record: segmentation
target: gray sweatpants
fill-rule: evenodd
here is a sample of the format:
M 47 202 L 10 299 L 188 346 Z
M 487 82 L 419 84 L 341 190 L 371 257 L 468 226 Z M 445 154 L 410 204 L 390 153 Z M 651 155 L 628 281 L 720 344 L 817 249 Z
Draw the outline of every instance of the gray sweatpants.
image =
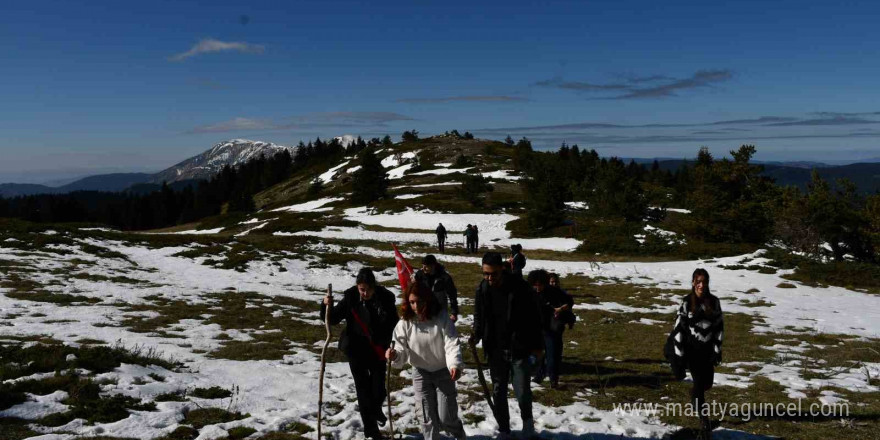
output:
M 462 422 L 458 415 L 456 384 L 451 379 L 449 371 L 445 368 L 432 372 L 418 368 L 413 368 L 413 382 L 417 404 L 417 410 L 421 424 L 421 430 L 425 440 L 439 439 L 441 428 L 458 439 L 465 439 L 466 437 Z

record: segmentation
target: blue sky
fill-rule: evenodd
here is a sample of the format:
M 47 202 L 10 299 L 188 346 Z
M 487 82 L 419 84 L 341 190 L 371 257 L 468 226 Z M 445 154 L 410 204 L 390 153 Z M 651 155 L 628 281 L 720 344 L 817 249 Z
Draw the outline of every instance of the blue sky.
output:
M 745 143 L 755 144 L 762 160 L 854 160 L 880 157 L 880 34 L 878 2 L 745 1 L 731 2 L 624 1 L 466 2 L 447 1 L 353 2 L 330 1 L 168 2 L 31 1 L 6 3 L 0 19 L 0 157 L 0 181 L 38 181 L 78 174 L 114 171 L 157 171 L 232 137 L 287 143 L 346 134 L 370 137 L 416 129 L 426 135 L 456 129 L 487 138 L 529 137 L 538 148 L 556 148 L 563 141 L 610 155 L 629 157 L 691 157 L 704 144 L 718 156 Z

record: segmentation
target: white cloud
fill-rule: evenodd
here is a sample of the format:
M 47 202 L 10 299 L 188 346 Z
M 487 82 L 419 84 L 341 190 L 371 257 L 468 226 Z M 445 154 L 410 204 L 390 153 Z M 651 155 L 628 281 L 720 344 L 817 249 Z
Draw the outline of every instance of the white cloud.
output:
M 262 53 L 266 48 L 262 45 L 253 44 L 244 42 L 225 42 L 208 38 L 200 41 L 187 51 L 182 53 L 177 54 L 169 58 L 170 61 L 182 61 L 188 58 L 205 53 L 209 53 L 227 51 L 234 51 L 246 53 Z

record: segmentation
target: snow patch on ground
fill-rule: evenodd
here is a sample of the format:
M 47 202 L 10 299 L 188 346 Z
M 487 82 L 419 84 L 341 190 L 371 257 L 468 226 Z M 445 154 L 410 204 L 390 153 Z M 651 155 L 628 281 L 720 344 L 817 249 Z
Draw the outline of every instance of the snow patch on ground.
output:
M 186 235 L 187 234 L 191 235 L 210 234 L 216 234 L 220 232 L 224 229 L 222 226 L 218 228 L 205 230 L 189 230 L 174 232 L 172 234 Z
M 482 176 L 488 178 L 501 180 L 516 181 L 521 180 L 523 176 L 514 175 L 515 171 L 511 170 L 499 170 L 494 172 L 481 173 Z
M 420 175 L 445 175 L 457 173 L 466 173 L 471 167 L 465 168 L 459 168 L 455 169 L 449 168 L 443 168 L 427 170 L 419 172 L 412 173 L 412 175 L 422 176 Z
M 324 184 L 328 184 L 336 175 L 340 169 L 347 165 L 350 161 L 346 161 L 330 169 L 326 172 L 318 176 L 319 180 L 321 180 Z
M 340 197 L 329 197 L 289 206 L 275 209 L 270 212 L 320 212 L 332 210 L 332 208 L 322 208 L 325 204 L 333 203 L 344 199 Z
M 401 179 L 407 171 L 413 167 L 413 163 L 409 163 L 390 170 L 387 173 L 388 179 L 392 180 Z
M 425 194 L 400 194 L 402 195 L 397 195 L 393 197 L 396 199 L 405 199 L 403 200 L 409 199 L 413 199 L 418 198 L 423 196 Z

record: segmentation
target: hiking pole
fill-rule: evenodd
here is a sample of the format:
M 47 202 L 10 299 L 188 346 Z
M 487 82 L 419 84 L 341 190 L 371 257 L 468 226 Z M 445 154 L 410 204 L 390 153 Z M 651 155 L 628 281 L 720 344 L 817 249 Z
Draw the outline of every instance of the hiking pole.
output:
M 390 436 L 393 440 L 395 436 L 393 425 L 393 418 L 391 402 L 392 402 L 391 391 L 391 361 L 390 356 L 387 361 L 386 383 L 387 395 L 388 417 Z M 393 350 L 395 346 L 395 341 L 391 340 L 389 349 Z
M 471 347 L 472 355 L 477 365 L 477 369 L 478 379 L 483 389 L 484 397 L 494 416 L 495 414 L 495 406 L 493 402 L 492 396 L 482 370 L 482 366 L 476 345 L 476 343 L 469 343 L 470 347 Z
M 326 337 L 321 354 L 321 360 L 319 382 L 319 397 L 317 419 L 317 431 L 318 439 L 322 439 L 322 415 L 323 393 L 323 385 L 326 365 L 325 354 L 331 340 L 330 319 L 330 310 L 332 307 L 332 284 L 328 284 L 327 295 L 330 299 L 330 304 L 326 305 L 324 320 L 325 321 Z

